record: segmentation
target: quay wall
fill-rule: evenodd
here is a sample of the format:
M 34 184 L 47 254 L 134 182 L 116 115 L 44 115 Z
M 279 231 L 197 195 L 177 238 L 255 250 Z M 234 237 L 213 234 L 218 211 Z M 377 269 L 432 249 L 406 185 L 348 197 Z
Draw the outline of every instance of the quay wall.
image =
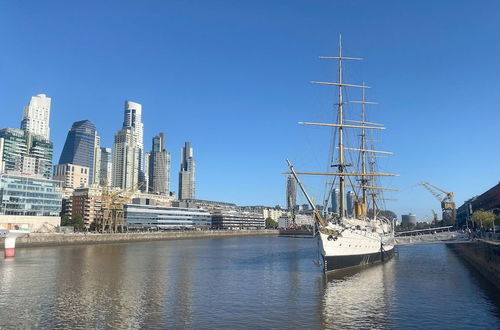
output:
M 448 244 L 448 246 L 475 268 L 479 272 L 499 289 L 500 289 L 500 242 L 490 241 L 479 239 L 470 243 L 462 244 Z
M 252 236 L 271 235 L 279 235 L 278 230 L 269 230 L 225 230 L 203 231 L 179 231 L 126 233 L 101 234 L 95 233 L 52 233 L 48 234 L 34 233 L 16 239 L 16 247 L 53 246 L 87 244 L 120 243 L 160 240 L 193 239 L 224 237 Z M 4 239 L 0 239 L 0 247 L 3 248 L 4 244 Z

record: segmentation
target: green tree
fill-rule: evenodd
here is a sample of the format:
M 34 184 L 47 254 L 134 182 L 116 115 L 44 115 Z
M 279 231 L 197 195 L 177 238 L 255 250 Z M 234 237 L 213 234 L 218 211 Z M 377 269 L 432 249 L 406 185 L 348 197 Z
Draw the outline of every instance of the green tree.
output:
M 268 228 L 276 228 L 278 225 L 278 223 L 274 220 L 272 218 L 268 217 L 267 219 L 266 217 L 265 223 L 265 227 Z
M 67 215 L 63 215 L 61 218 L 61 226 L 70 226 L 72 225 L 72 221 L 71 220 Z
M 479 227 L 481 226 L 487 228 L 491 228 L 495 216 L 493 213 L 482 210 L 476 210 L 472 215 L 472 221 Z
M 84 223 L 83 218 L 81 214 L 76 214 L 71 220 L 71 224 L 74 226 L 75 230 L 78 230 L 83 228 L 84 227 Z

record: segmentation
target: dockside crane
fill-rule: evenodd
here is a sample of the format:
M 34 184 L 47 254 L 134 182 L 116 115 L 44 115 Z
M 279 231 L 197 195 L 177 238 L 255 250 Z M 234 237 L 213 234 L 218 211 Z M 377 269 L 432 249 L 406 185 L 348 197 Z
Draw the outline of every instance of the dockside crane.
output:
M 126 204 L 131 196 L 136 193 L 143 183 L 139 183 L 130 188 L 112 192 L 109 188 L 106 182 L 105 183 L 101 195 L 101 214 L 96 220 L 97 231 L 104 233 L 105 232 L 123 232 L 125 227 L 124 214 L 124 204 Z
M 456 218 L 456 210 L 455 203 L 453 199 L 455 193 L 446 191 L 443 189 L 431 184 L 427 182 L 421 182 L 417 185 L 421 185 L 434 195 L 441 203 L 442 214 L 443 224 L 447 226 L 454 225 Z

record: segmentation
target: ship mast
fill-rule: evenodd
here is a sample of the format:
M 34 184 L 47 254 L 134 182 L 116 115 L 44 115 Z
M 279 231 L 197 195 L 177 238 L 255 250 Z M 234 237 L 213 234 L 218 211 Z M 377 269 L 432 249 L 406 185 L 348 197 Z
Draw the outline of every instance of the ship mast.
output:
M 361 184 L 365 186 L 367 185 L 366 178 L 363 174 L 366 174 L 366 140 L 365 129 L 363 126 L 361 134 L 361 149 L 364 151 L 361 151 L 362 163 L 362 171 L 363 175 L 361 180 Z M 365 89 L 362 89 L 362 121 L 365 122 Z M 367 206 L 367 191 L 366 187 L 362 187 L 362 197 L 363 205 Z M 364 81 L 363 84 L 364 86 Z
M 339 212 L 341 218 L 345 215 L 345 207 L 344 203 L 345 199 L 345 178 L 343 174 L 345 168 L 344 157 L 343 134 L 343 105 L 342 82 L 342 41 L 340 35 L 339 40 L 339 67 L 338 71 L 339 93 L 338 95 L 339 99 L 338 107 L 339 135 L 339 163 L 337 164 L 339 173 L 342 173 L 339 175 L 340 191 L 340 199 Z
M 330 123 L 300 122 L 298 124 L 331 127 L 338 128 L 338 147 L 339 151 L 338 164 L 331 164 L 331 167 L 337 167 L 337 172 L 298 172 L 294 170 L 291 163 L 287 161 L 291 172 L 283 173 L 286 174 L 292 174 L 298 182 L 301 189 L 305 195 L 314 212 L 317 222 L 323 227 L 326 223 L 321 216 L 299 180 L 297 175 L 308 175 L 339 176 L 340 193 L 339 204 L 339 214 L 342 219 L 345 215 L 345 178 L 349 176 L 360 176 L 363 178 L 360 186 L 364 189 L 363 200 L 366 204 L 366 189 L 391 189 L 388 188 L 368 186 L 368 178 L 376 176 L 399 176 L 395 174 L 383 173 L 367 172 L 366 165 L 365 152 L 391 154 L 390 152 L 366 149 L 365 129 L 375 129 L 384 130 L 383 125 L 365 121 L 364 108 L 364 104 L 373 103 L 364 101 L 364 89 L 371 87 L 364 85 L 343 83 L 343 60 L 362 60 L 362 58 L 348 57 L 343 56 L 342 51 L 342 40 L 340 35 L 338 50 L 338 56 L 332 57 L 320 56 L 319 59 L 333 59 L 338 60 L 338 82 L 311 81 L 315 84 L 329 85 L 338 87 L 338 119 L 336 124 Z M 343 87 L 348 87 L 361 88 L 363 91 L 363 101 L 354 101 L 354 103 L 363 103 L 363 114 L 362 121 L 357 121 L 344 119 L 344 114 Z M 350 165 L 345 163 L 345 150 L 361 151 L 363 155 L 363 167 L 361 172 L 347 172 L 346 168 Z M 360 149 L 356 148 L 344 147 L 344 128 L 362 129 L 362 135 L 363 141 Z M 357 124 L 347 124 L 344 122 L 351 122 Z

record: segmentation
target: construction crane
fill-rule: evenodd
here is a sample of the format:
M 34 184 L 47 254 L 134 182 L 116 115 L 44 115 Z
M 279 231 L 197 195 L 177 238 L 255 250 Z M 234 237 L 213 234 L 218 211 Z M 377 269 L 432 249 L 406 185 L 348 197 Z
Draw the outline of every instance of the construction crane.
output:
M 417 185 L 421 185 L 434 195 L 441 203 L 442 214 L 443 224 L 447 226 L 455 224 L 456 216 L 456 209 L 454 199 L 453 201 L 454 193 L 452 192 L 448 192 L 438 187 L 427 182 L 421 182 Z
M 135 185 L 131 188 L 118 190 L 120 191 L 111 192 L 106 182 L 104 182 L 101 197 L 101 212 L 96 221 L 96 229 L 102 233 L 107 232 L 123 232 L 125 227 L 124 214 L 124 205 L 128 202 L 130 197 L 137 192 L 137 191 L 143 184 L 142 182 Z
M 431 209 L 433 216 L 433 224 L 436 225 L 437 225 L 439 221 L 437 213 L 432 209 Z

